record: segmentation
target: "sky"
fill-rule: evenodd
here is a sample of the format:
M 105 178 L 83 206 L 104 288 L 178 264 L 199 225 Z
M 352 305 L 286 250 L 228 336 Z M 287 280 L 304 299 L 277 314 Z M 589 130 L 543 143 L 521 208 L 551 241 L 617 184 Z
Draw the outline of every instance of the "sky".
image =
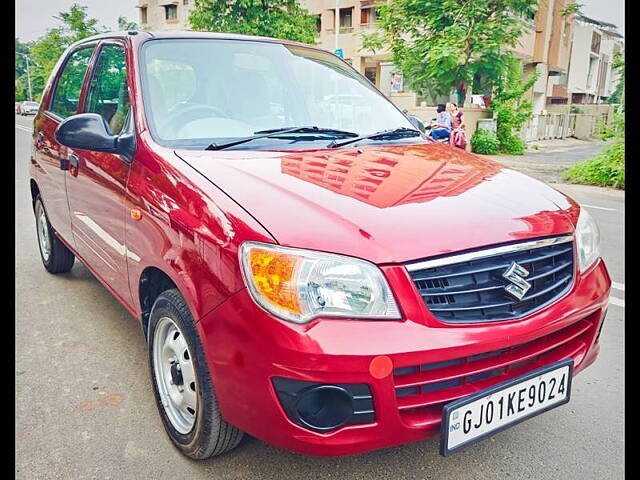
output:
M 117 18 L 122 15 L 133 21 L 138 22 L 138 9 L 134 6 L 139 3 L 138 0 L 15 0 L 15 36 L 24 42 L 35 40 L 42 36 L 48 28 L 59 26 L 60 22 L 52 17 L 62 11 L 67 11 L 74 2 L 88 7 L 88 16 L 98 19 L 99 25 L 103 25 L 111 29 L 115 29 L 117 25 Z
M 582 12 L 585 16 L 602 21 L 612 23 L 618 26 L 618 31 L 624 35 L 625 4 L 625 0 L 577 0 L 577 3 L 583 4 Z
M 45 33 L 46 29 L 57 26 L 59 22 L 52 17 L 59 12 L 68 10 L 74 2 L 88 6 L 88 13 L 90 17 L 97 18 L 100 24 L 115 29 L 118 16 L 124 16 L 133 21 L 138 21 L 137 0 L 15 0 L 16 12 L 15 25 L 17 37 L 23 42 L 35 40 Z M 578 0 L 578 3 L 583 4 L 583 12 L 586 16 L 618 25 L 620 33 L 624 34 L 624 0 Z

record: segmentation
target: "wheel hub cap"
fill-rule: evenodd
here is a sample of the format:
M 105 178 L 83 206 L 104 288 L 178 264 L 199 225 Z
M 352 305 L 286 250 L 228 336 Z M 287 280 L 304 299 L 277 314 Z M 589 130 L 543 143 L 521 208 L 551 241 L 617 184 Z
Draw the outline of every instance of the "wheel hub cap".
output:
M 178 363 L 173 363 L 170 370 L 172 381 L 174 385 L 179 386 L 183 385 L 183 377 L 181 372 L 178 367 Z
M 158 390 L 164 410 L 173 427 L 181 434 L 186 434 L 190 432 L 195 422 L 197 414 L 197 389 L 195 372 L 191 356 L 184 336 L 173 320 L 167 317 L 163 317 L 159 320 L 154 333 L 153 344 L 153 366 Z
M 36 212 L 37 228 L 40 251 L 45 261 L 47 261 L 49 258 L 51 250 L 51 244 L 49 235 L 49 231 L 47 225 L 46 215 L 42 206 L 41 203 L 38 203 Z

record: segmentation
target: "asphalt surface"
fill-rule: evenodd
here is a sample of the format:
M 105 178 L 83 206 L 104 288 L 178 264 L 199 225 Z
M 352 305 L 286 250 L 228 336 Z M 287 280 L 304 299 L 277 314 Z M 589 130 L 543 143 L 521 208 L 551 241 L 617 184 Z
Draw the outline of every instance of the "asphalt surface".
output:
M 360 455 L 340 458 L 312 458 L 284 451 L 247 436 L 234 451 L 215 459 L 198 462 L 187 459 L 174 448 L 166 436 L 154 403 L 147 366 L 146 347 L 139 325 L 78 261 L 69 274 L 54 276 L 43 270 L 39 256 L 28 185 L 28 157 L 31 146 L 31 118 L 16 117 L 16 345 L 15 470 L 17 479 L 179 479 L 204 478 L 227 479 L 271 478 L 410 479 L 616 479 L 624 477 L 624 193 L 591 187 L 554 185 L 588 207 L 602 229 L 603 253 L 616 287 L 601 338 L 601 352 L 597 362 L 575 378 L 570 403 L 517 425 L 448 458 L 438 456 L 438 439 L 434 439 Z
M 495 155 L 489 157 L 497 161 L 547 183 L 563 183 L 562 171 L 580 161 L 593 156 L 613 141 L 604 142 L 597 140 L 582 140 L 568 139 L 566 140 L 550 140 L 538 142 L 539 150 L 528 149 L 523 156 Z

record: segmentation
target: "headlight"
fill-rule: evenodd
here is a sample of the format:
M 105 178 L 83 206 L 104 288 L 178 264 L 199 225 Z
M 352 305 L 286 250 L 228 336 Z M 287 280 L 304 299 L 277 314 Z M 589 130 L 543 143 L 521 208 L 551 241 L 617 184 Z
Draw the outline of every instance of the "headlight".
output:
M 280 318 L 297 323 L 305 323 L 318 316 L 378 319 L 400 319 L 400 313 L 386 280 L 378 267 L 366 261 L 344 256 L 246 241 L 240 248 L 240 260 L 245 280 L 253 299 L 268 312 Z
M 581 210 L 575 232 L 580 272 L 582 273 L 588 269 L 597 259 L 600 255 L 600 232 L 597 225 L 589 213 L 583 207 Z

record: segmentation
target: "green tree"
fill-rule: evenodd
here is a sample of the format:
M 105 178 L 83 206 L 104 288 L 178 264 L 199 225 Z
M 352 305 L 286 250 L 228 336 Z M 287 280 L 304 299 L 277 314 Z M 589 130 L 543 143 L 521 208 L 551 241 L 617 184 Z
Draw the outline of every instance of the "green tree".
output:
M 298 4 L 296 0 L 196 0 L 194 7 L 190 14 L 189 20 L 193 30 L 236 33 L 272 37 L 296 41 L 311 44 L 315 43 L 316 29 L 315 17 Z
M 29 51 L 30 43 L 23 43 L 17 38 L 15 38 L 15 101 L 22 101 L 28 99 L 27 61 L 26 60 L 25 55 L 29 56 Z M 30 65 L 30 71 L 32 66 Z
M 526 19 L 533 18 L 538 0 L 391 0 L 379 7 L 379 31 L 364 36 L 363 49 L 375 51 L 384 47 L 390 49 L 395 64 L 403 71 L 408 85 L 420 95 L 448 95 L 455 88 L 459 103 L 463 103 L 468 89 L 475 78 L 481 78 L 490 84 L 497 80 L 504 70 L 506 63 L 514 56 L 508 48 L 517 46 L 518 40 L 528 27 Z
M 532 105 L 529 100 L 523 100 L 524 94 L 531 89 L 538 77 L 537 73 L 532 74 L 528 79 L 524 79 L 523 71 L 521 62 L 514 58 L 506 60 L 504 72 L 496 79 L 494 97 L 490 105 L 496 118 L 497 128 L 496 134 L 499 144 L 498 148 L 503 153 L 518 155 L 523 155 L 525 148 L 525 143 L 518 135 L 518 133 L 527 120 L 531 117 Z
M 25 54 L 28 55 L 29 53 L 30 43 L 23 43 L 17 38 L 15 38 L 15 50 L 16 54 L 15 61 L 15 79 L 26 73 L 26 60 L 24 56 Z
M 30 47 L 30 51 L 32 62 L 32 80 L 34 95 L 39 99 L 42 91 L 56 63 L 66 48 L 75 42 L 87 37 L 103 32 L 104 28 L 98 26 L 98 19 L 90 18 L 87 13 L 87 7 L 74 3 L 68 11 L 59 13 L 55 18 L 61 22 L 61 26 L 48 29 L 46 33 Z
M 580 4 L 576 2 L 570 2 L 560 11 L 561 15 L 565 16 L 566 17 L 576 14 L 581 14 L 581 10 L 584 5 L 585 4 Z
M 126 17 L 122 16 L 119 16 L 117 20 L 118 26 L 118 30 L 123 31 L 130 31 L 139 30 L 139 28 L 138 24 L 134 21 L 129 21 Z
M 611 96 L 607 99 L 607 103 L 614 104 L 624 104 L 625 76 L 625 62 L 623 54 L 620 52 L 615 52 L 613 60 L 612 67 L 619 75 L 619 80 L 614 91 Z

